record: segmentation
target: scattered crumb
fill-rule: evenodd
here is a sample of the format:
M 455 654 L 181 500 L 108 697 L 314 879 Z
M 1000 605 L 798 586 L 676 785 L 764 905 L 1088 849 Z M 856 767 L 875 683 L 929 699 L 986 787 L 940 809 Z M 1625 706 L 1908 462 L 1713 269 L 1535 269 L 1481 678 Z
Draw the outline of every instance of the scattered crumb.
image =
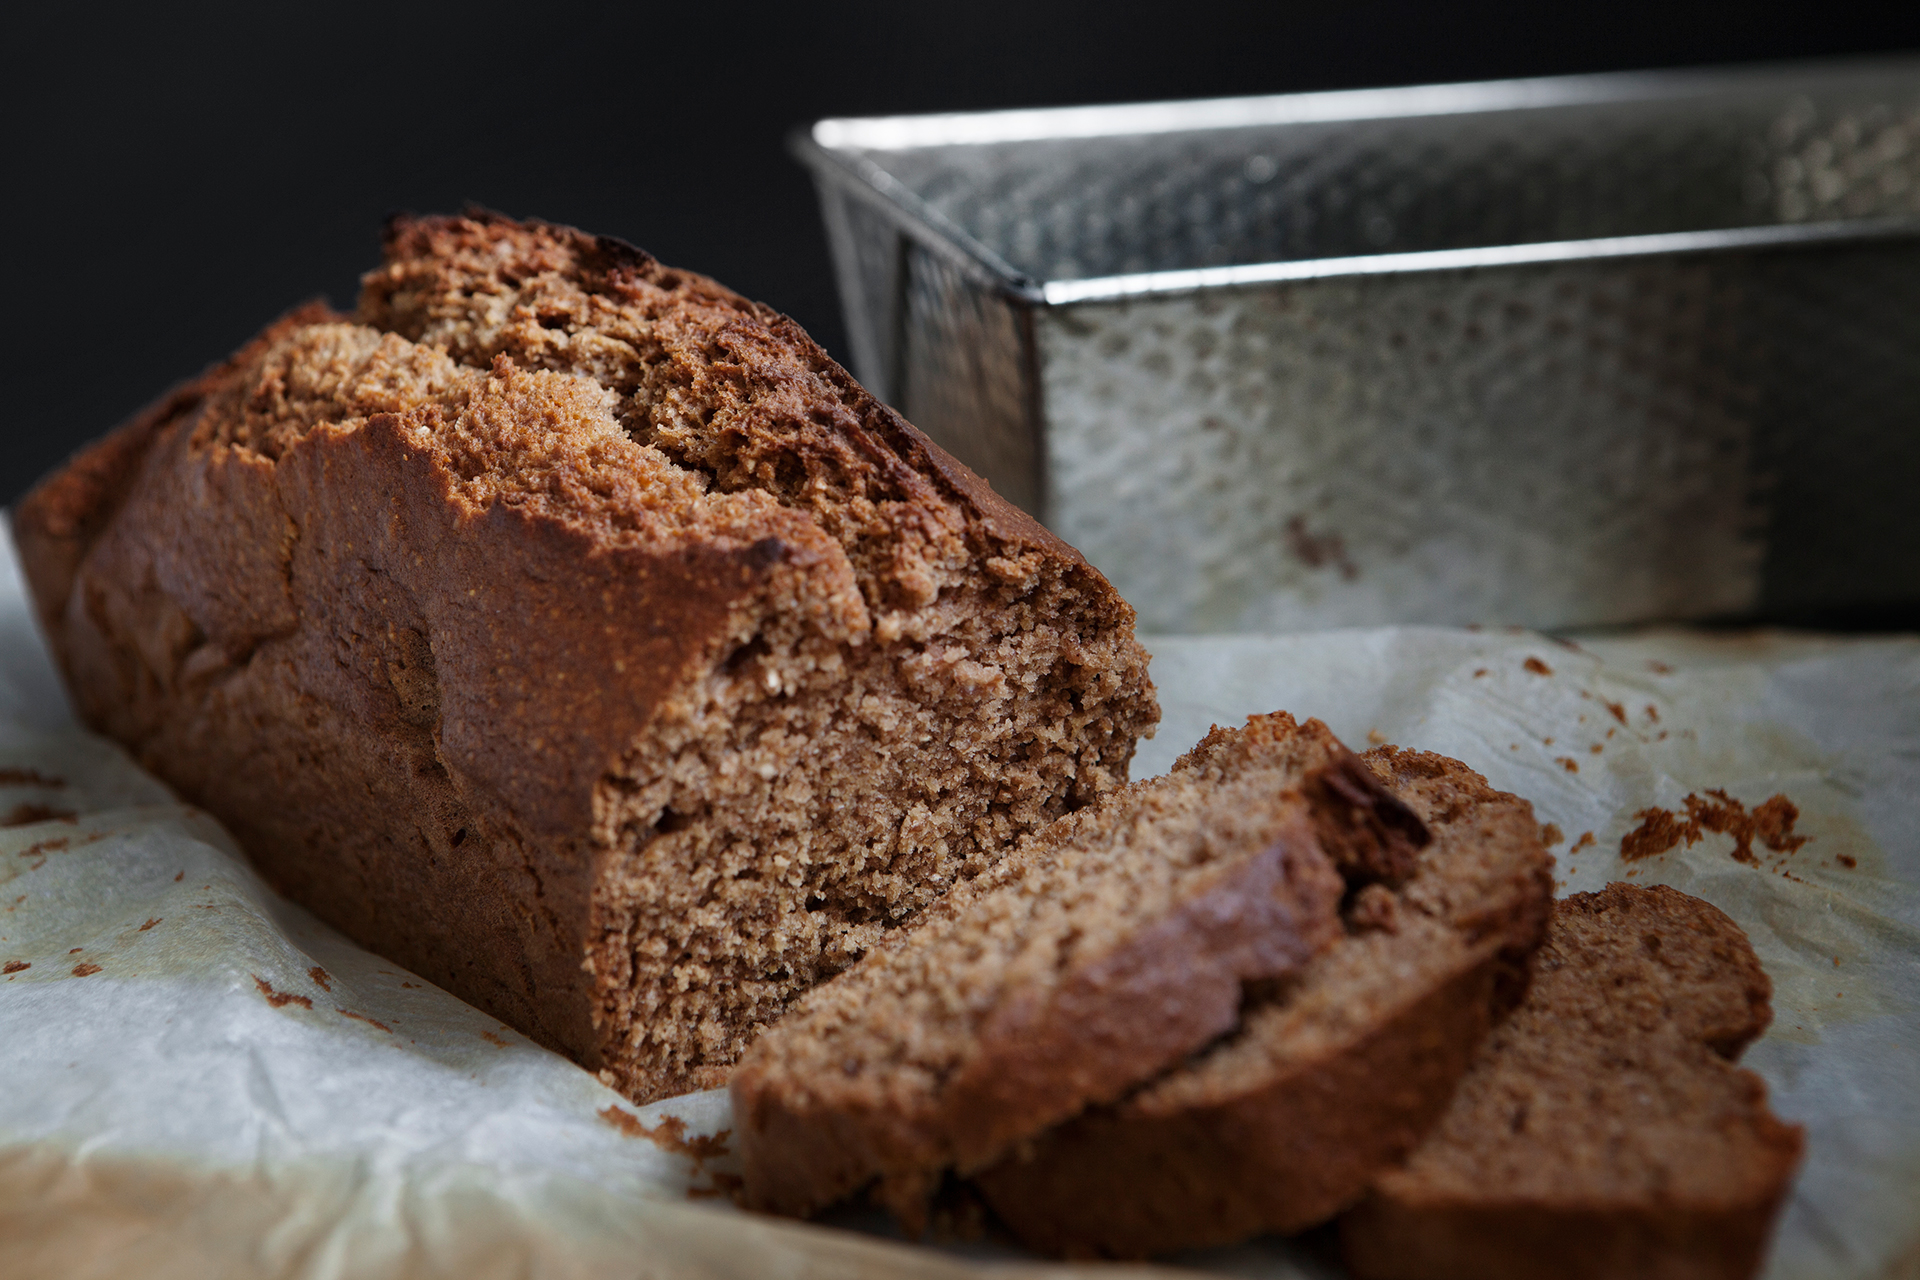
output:
M 1684 840 L 1690 848 L 1707 831 L 1732 835 L 1737 845 L 1730 856 L 1747 865 L 1759 865 L 1751 845 L 1757 839 L 1774 852 L 1792 853 L 1812 838 L 1792 833 L 1800 811 L 1782 794 L 1774 795 L 1751 811 L 1721 789 L 1708 789 L 1705 799 L 1690 793 L 1682 802 L 1687 815 L 1683 820 L 1677 812 L 1652 807 L 1636 813 L 1642 824 L 1621 839 L 1621 857 L 1630 862 L 1662 854 Z
M 331 992 L 330 979 L 331 975 L 321 966 L 315 965 L 309 969 L 309 975 L 315 983 L 321 987 L 324 991 Z
M 1375 745 L 1383 745 L 1388 741 L 1387 737 L 1376 729 L 1370 728 L 1367 733 L 1367 739 L 1370 744 Z
M 501 1048 L 505 1048 L 510 1047 L 508 1041 L 490 1031 L 481 1031 L 481 1038 Z
M 1660 718 L 1657 708 L 1654 704 L 1647 704 L 1645 710 L 1647 717 L 1654 723 L 1658 723 Z
M 1550 676 L 1554 673 L 1545 662 L 1534 656 L 1529 656 L 1523 664 L 1524 669 L 1537 675 Z
M 54 820 L 77 821 L 77 815 L 71 811 L 35 803 L 23 803 L 15 806 L 4 818 L 0 818 L 0 827 L 13 827 Z
M 1540 830 L 1540 836 L 1543 846 L 1551 847 L 1561 842 L 1565 837 L 1556 824 L 1550 822 L 1543 825 Z
M 1474 679 L 1484 677 L 1489 674 L 1489 668 L 1482 667 L 1475 670 L 1472 674 Z
M 275 1008 L 283 1007 L 288 1004 L 297 1004 L 310 1010 L 312 1006 L 311 998 L 291 993 L 276 992 L 270 983 L 257 975 L 252 975 L 258 988 L 270 1005 Z
M 1556 757 L 1556 759 L 1568 773 L 1579 773 L 1579 768 L 1578 763 L 1571 757 Z
M 1596 842 L 1593 831 L 1587 831 L 1582 834 L 1569 849 L 1569 856 L 1583 848 L 1594 846 Z
M 1656 674 L 1669 674 L 1674 670 L 1670 665 L 1656 659 L 1649 659 L 1646 664 L 1648 670 Z
M 69 955 L 77 954 L 84 950 L 84 947 L 77 947 L 70 949 Z
M 1857 860 L 1854 856 L 1842 853 L 1836 855 L 1836 862 L 1848 869 L 1856 869 L 1858 864 Z M 1836 957 L 1836 964 L 1839 962 Z
M 1617 721 L 1623 726 L 1628 722 L 1624 706 L 1622 703 L 1601 699 L 1602 704 Z
M 182 870 L 173 878 L 176 883 L 184 879 L 184 871 Z
M 348 1018 L 365 1022 L 391 1035 L 391 1028 L 377 1019 L 340 1007 L 336 1007 L 336 1011 Z
M 13 974 L 31 968 L 31 962 L 21 961 L 8 961 L 4 966 L 0 966 L 0 973 Z
M 161 922 L 161 918 L 149 918 L 146 922 L 139 926 L 137 931 L 145 931 L 149 930 Z
M 1597 755 L 1603 752 L 1603 743 L 1593 743 L 1590 748 L 1590 753 Z
M 418 989 L 417 984 L 411 984 L 413 983 L 403 981 L 400 985 L 404 989 Z
M 610 1105 L 595 1114 L 628 1137 L 636 1137 L 651 1136 L 651 1131 L 646 1128 L 637 1117 L 616 1105 Z
M 1548 639 L 1561 647 L 1574 652 L 1583 652 L 1580 646 L 1575 642 L 1568 638 L 1556 636 L 1549 636 Z
M 15 786 L 24 786 L 28 785 L 54 789 L 64 788 L 67 784 L 63 778 L 45 776 L 30 768 L 7 767 L 0 769 L 0 785 Z
M 101 966 L 94 963 L 83 962 L 72 969 L 73 976 L 80 977 L 89 976 L 101 971 Z
M 650 1128 L 635 1116 L 617 1105 L 611 1105 L 595 1114 L 628 1137 L 645 1137 L 662 1149 L 671 1153 L 688 1155 L 698 1162 L 726 1154 L 731 1130 L 722 1130 L 710 1136 L 686 1137 L 686 1121 L 674 1116 L 664 1117 L 657 1126 Z
M 1606 731 L 1605 738 L 1609 740 L 1615 736 L 1616 730 L 1614 729 L 1610 728 Z
M 1556 742 L 1554 737 L 1549 736 L 1544 738 L 1542 741 L 1544 746 L 1551 746 Z
M 1667 731 L 1662 730 L 1657 736 L 1656 741 L 1664 741 L 1668 736 Z
M 66 836 L 37 842 L 18 852 L 20 857 L 38 857 L 37 861 L 26 870 L 36 870 L 45 863 L 49 852 L 62 850 L 68 847 L 71 842 Z
M 1295 515 L 1289 518 L 1285 527 L 1287 546 L 1292 555 L 1311 569 L 1330 565 L 1338 570 L 1343 580 L 1354 581 L 1359 575 L 1358 569 L 1347 556 L 1342 536 L 1332 532 L 1317 535 L 1310 532 L 1303 516 Z

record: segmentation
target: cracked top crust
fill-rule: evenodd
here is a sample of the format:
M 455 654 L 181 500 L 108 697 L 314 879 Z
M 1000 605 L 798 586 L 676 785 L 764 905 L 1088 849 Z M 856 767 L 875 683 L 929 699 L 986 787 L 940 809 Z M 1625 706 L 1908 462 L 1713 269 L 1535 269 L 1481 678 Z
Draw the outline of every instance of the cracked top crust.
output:
M 510 761 L 472 732 L 473 763 L 540 827 L 577 827 L 599 774 L 631 738 L 633 722 L 691 670 L 752 637 L 741 613 L 794 612 L 840 643 L 928 639 L 952 623 L 953 597 L 978 574 L 1011 598 L 1049 577 L 1068 579 L 1103 627 L 1131 628 L 1132 611 L 1082 558 L 863 390 L 790 320 L 699 275 L 667 268 L 631 245 L 567 228 L 473 212 L 458 217 L 396 218 L 386 230 L 386 264 L 366 276 L 357 323 L 314 304 L 300 309 L 49 478 L 20 504 L 13 519 L 42 621 L 59 647 L 80 566 L 147 470 L 177 474 L 141 490 L 140 546 L 124 548 L 123 580 L 146 581 L 185 609 L 183 644 L 209 645 L 230 663 L 294 625 L 287 583 L 303 502 L 324 502 L 319 474 L 365 467 L 378 454 L 394 475 L 366 471 L 368 540 L 436 545 L 458 532 L 457 554 L 522 560 L 520 595 L 495 599 L 479 632 L 504 651 L 544 655 L 555 668 L 506 689 L 483 651 L 472 654 L 476 714 L 517 729 L 521 755 Z M 579 663 L 658 670 L 653 694 L 613 712 L 596 701 L 591 678 L 560 687 Z M 554 580 L 581 572 L 606 578 L 605 609 L 586 617 Z M 405 588 L 446 608 L 481 609 L 441 581 Z M 242 485 L 234 476 L 274 473 L 273 485 Z M 241 527 L 212 534 L 194 526 L 211 518 Z M 541 626 L 511 626 L 507 611 L 529 612 Z M 377 531 L 382 501 L 397 512 Z

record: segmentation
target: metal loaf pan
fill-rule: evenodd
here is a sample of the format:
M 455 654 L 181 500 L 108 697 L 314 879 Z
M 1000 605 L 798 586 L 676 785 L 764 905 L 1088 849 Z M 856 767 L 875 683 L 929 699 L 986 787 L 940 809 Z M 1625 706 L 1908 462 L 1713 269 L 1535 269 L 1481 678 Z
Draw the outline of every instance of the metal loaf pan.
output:
M 1920 59 L 1692 73 L 1652 73 L 1110 107 L 821 121 L 794 143 L 821 191 L 858 377 L 1106 571 L 1153 631 L 1263 630 L 1393 622 L 1499 622 L 1547 628 L 1709 617 L 1839 618 L 1910 609 L 1920 590 Z

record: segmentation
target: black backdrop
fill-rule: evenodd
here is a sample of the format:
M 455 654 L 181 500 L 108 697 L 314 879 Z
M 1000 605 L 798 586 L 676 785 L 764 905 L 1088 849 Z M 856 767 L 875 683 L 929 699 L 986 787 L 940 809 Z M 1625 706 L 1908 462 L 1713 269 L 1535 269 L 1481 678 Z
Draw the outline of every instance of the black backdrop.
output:
M 838 356 L 845 344 L 820 224 L 807 177 L 783 152 L 786 134 L 817 117 L 1291 91 L 1920 49 L 1920 5 L 1763 7 L 1691 0 L 1513 4 L 1318 0 L 1315 4 L 1179 0 L 1153 8 L 1016 0 L 766 5 L 703 3 L 591 5 L 530 1 L 520 4 L 221 4 L 116 9 L 69 5 L 7 20 L 1 80 L 7 136 L 5 348 L 9 386 L 0 407 L 0 501 L 11 501 L 41 474 L 169 385 L 223 354 L 288 305 L 321 294 L 350 307 L 357 273 L 376 261 L 378 223 L 392 209 L 451 210 L 468 201 L 621 236 L 792 313 Z

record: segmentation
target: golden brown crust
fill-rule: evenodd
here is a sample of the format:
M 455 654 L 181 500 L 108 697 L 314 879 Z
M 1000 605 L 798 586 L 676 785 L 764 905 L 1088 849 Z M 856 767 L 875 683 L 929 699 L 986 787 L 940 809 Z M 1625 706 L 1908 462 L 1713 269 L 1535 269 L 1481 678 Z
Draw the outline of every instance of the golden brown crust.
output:
M 1403 1167 L 1381 1175 L 1368 1198 L 1343 1218 L 1340 1231 L 1351 1269 L 1370 1280 L 1517 1280 L 1550 1272 L 1597 1280 L 1646 1276 L 1742 1280 L 1759 1270 L 1772 1222 L 1801 1154 L 1805 1135 L 1769 1112 L 1763 1081 L 1728 1062 L 1768 1025 L 1770 985 L 1738 926 L 1712 906 L 1667 887 L 1619 884 L 1561 901 L 1528 998 L 1483 1046 L 1442 1121 Z
M 1373 873 L 1405 865 L 1399 853 L 1350 860 L 1350 875 L 1365 887 L 1349 903 L 1349 937 L 1268 998 L 1251 1004 L 1236 1035 L 1113 1107 L 1092 1109 L 976 1179 L 995 1212 L 1026 1242 L 1048 1253 L 1140 1257 L 1184 1247 L 1224 1243 L 1265 1231 L 1295 1231 L 1325 1220 L 1363 1194 L 1374 1173 L 1403 1156 L 1436 1118 L 1539 941 L 1551 893 L 1550 869 L 1528 804 L 1493 788 L 1459 762 L 1427 753 L 1381 747 L 1363 758 L 1432 833 L 1400 888 L 1389 891 Z
M 69 597 L 81 560 L 122 503 L 156 434 L 194 411 L 272 343 L 301 326 L 338 318 L 321 302 L 302 305 L 274 323 L 233 356 L 169 392 L 102 439 L 80 451 L 64 467 L 41 480 L 13 509 L 10 515 L 12 530 L 43 631 L 56 646 L 60 642 L 59 611 Z

